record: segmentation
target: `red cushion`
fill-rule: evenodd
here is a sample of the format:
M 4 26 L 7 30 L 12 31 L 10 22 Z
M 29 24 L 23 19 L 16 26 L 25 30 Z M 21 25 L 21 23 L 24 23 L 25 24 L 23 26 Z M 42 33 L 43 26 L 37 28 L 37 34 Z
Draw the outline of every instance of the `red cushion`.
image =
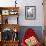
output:
M 27 29 L 25 33 L 23 38 L 22 39 L 22 44 L 21 42 L 22 46 L 26 46 L 25 39 L 29 39 L 27 38 L 34 36 L 36 37 L 37 36 L 33 29 L 32 28 L 28 28 L 30 29 Z

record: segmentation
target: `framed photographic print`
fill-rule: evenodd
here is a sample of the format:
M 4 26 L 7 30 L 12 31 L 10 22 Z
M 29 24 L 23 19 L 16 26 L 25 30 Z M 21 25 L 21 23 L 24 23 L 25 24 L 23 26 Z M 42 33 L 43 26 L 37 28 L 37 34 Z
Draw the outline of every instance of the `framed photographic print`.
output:
M 2 10 L 2 15 L 9 15 L 9 10 Z
M 36 6 L 25 6 L 25 19 L 28 20 L 35 20 L 36 18 Z

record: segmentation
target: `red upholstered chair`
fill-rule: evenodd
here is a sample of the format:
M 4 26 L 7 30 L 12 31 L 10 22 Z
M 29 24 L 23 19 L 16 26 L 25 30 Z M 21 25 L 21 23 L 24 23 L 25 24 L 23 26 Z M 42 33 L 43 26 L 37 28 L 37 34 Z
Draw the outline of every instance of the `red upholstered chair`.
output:
M 23 38 L 22 39 L 21 45 L 23 46 L 27 46 L 26 42 L 24 41 L 27 39 L 33 36 L 36 38 L 37 42 L 38 43 L 33 46 L 41 46 L 41 45 L 37 39 L 37 35 L 36 34 L 33 30 L 34 29 L 30 28 L 28 29 L 27 29 L 25 33 Z

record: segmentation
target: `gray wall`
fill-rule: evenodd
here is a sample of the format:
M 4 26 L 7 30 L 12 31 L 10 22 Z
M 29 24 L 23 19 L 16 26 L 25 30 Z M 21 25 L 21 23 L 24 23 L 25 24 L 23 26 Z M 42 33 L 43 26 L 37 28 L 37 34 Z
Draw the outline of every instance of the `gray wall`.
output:
M 38 38 L 41 43 L 43 42 L 43 31 L 41 26 L 21 26 L 20 28 L 19 37 L 20 41 L 21 41 L 25 32 L 28 28 L 32 28 L 37 34 Z

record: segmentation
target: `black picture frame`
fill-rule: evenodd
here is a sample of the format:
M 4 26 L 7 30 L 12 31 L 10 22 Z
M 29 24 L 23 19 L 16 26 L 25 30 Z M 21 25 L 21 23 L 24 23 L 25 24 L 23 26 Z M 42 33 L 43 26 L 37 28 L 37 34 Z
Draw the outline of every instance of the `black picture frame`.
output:
M 36 18 L 36 6 L 25 6 L 25 19 L 28 20 L 35 20 Z

